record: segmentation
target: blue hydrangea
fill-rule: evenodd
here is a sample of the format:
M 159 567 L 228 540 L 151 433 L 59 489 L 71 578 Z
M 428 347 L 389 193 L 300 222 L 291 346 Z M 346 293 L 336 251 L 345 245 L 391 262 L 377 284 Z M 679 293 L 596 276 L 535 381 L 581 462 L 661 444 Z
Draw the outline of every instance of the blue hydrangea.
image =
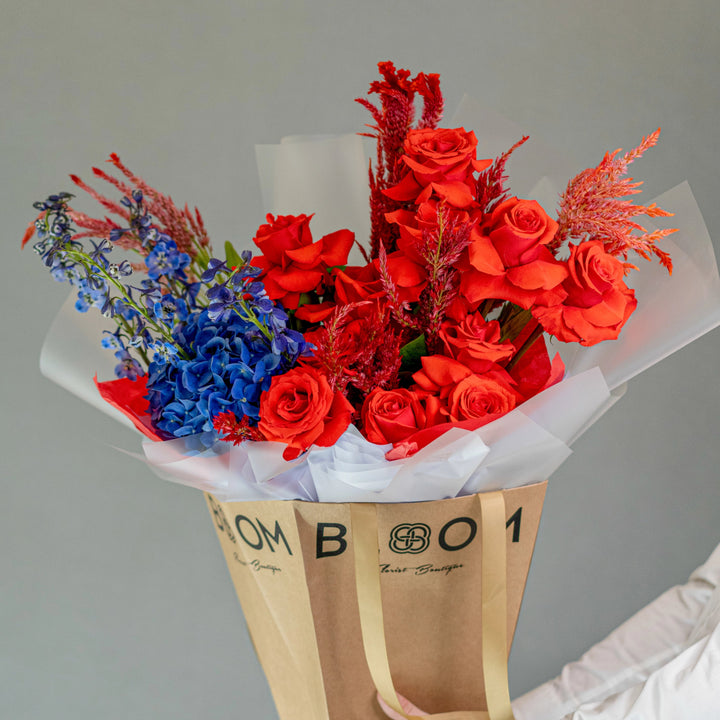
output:
M 169 436 L 180 437 L 199 434 L 202 444 L 210 446 L 217 438 L 212 426 L 212 418 L 219 413 L 231 411 L 238 417 L 247 416 L 252 424 L 258 422 L 261 393 L 269 388 L 272 377 L 290 369 L 307 348 L 303 335 L 286 327 L 284 313 L 278 308 L 272 308 L 271 312 L 258 318 L 266 328 L 272 328 L 273 341 L 269 340 L 256 324 L 234 312 L 223 320 L 213 319 L 207 309 L 191 313 L 186 322 L 178 326 L 173 334 L 177 346 L 182 349 L 187 359 L 177 355 L 156 354 L 149 366 L 147 384 L 151 415 L 155 427 Z M 277 353 L 273 346 L 282 346 L 282 352 Z

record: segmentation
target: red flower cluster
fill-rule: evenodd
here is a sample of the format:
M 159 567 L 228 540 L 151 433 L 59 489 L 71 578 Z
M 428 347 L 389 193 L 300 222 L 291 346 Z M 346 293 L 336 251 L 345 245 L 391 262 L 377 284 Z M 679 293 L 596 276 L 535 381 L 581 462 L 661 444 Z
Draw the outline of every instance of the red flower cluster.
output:
M 350 230 L 340 230 L 313 241 L 309 215 L 268 217 L 253 239 L 260 253 L 252 261 L 270 299 L 279 302 L 289 314 L 291 327 L 302 332 L 314 352 L 284 374 L 275 376 L 260 398 L 260 421 L 256 423 L 224 413 L 217 416 L 214 428 L 230 442 L 258 439 L 285 443 L 285 458 L 294 458 L 313 445 L 333 445 L 353 420 L 370 442 L 395 445 L 386 456 L 391 459 L 413 453 L 453 426 L 473 430 L 495 420 L 563 378 L 564 367 L 558 356 L 551 361 L 543 335 L 588 346 L 617 336 L 638 303 L 625 282 L 628 250 L 657 255 L 669 269 L 669 257 L 653 245 L 669 230 L 636 237 L 633 216 L 668 214 L 654 206 L 627 205 L 612 192 L 633 193 L 636 186 L 620 178 L 628 164 L 656 141 L 656 133 L 618 161 L 613 154 L 572 180 L 562 200 L 559 219 L 552 219 L 536 201 L 512 196 L 505 188 L 505 163 L 524 138 L 495 160 L 478 159 L 476 134 L 463 128 L 436 128 L 442 107 L 438 76 L 421 74 L 411 80 L 409 72 L 381 62 L 382 81 L 370 85 L 381 105 L 360 100 L 374 118 L 371 135 L 378 143 L 377 162 L 370 172 L 372 232 L 370 254 L 364 266 L 347 266 L 348 254 L 355 240 Z M 415 95 L 423 99 L 424 111 L 413 128 Z
M 406 72 L 383 63 L 384 81 L 370 90 L 408 102 L 385 106 L 384 114 L 366 102 L 375 119 L 381 159 L 393 156 L 392 167 L 378 167 L 370 178 L 383 178 L 382 188 L 376 182 L 372 196 L 373 211 L 384 205 L 382 223 L 375 223 L 373 255 L 365 266 L 349 267 L 344 264 L 354 238 L 345 230 L 312 242 L 307 216 L 272 218 L 260 228 L 254 241 L 263 255 L 256 260 L 270 297 L 279 299 L 298 319 L 315 348 L 314 357 L 303 360 L 303 366 L 275 379 L 262 404 L 259 430 L 266 439 L 286 442 L 292 455 L 314 444 L 332 444 L 354 417 L 365 437 L 373 443 L 396 445 L 388 457 L 401 457 L 420 448 L 453 426 L 473 429 L 493 421 L 562 378 L 564 369 L 558 356 L 551 362 L 543 335 L 588 345 L 616 337 L 636 306 L 634 294 L 624 283 L 626 267 L 601 241 L 586 237 L 568 245 L 569 257 L 562 259 L 556 239 L 560 225 L 535 201 L 510 196 L 503 186 L 507 156 L 527 138 L 495 161 L 477 158 L 477 137 L 463 128 L 411 127 L 407 105 L 417 87 Z M 398 143 L 398 117 L 408 122 L 402 143 Z

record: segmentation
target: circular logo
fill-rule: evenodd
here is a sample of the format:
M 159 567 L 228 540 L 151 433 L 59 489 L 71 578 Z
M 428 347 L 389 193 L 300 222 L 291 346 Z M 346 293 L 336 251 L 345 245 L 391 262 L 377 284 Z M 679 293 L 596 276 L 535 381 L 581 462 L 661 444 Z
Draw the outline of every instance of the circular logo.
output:
M 431 530 L 428 525 L 420 523 L 412 524 L 406 523 L 395 526 L 391 532 L 389 547 L 394 553 L 406 553 L 415 554 L 422 553 L 429 545 Z

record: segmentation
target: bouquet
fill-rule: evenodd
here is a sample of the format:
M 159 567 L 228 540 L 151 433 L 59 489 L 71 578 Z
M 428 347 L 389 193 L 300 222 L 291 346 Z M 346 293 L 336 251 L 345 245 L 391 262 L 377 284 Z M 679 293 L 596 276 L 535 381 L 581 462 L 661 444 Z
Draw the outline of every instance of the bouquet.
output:
M 495 159 L 478 158 L 478 140 L 472 129 L 439 127 L 444 105 L 437 74 L 410 74 L 385 61 L 367 97 L 358 100 L 372 115 L 367 134 L 377 145 L 369 170 L 370 232 L 367 244 L 345 227 L 314 238 L 312 214 L 269 214 L 254 236 L 255 254 L 226 243 L 221 255 L 212 249 L 201 215 L 149 186 L 114 154 L 108 159 L 115 173 L 95 168 L 93 174 L 120 194 L 116 201 L 73 174 L 73 184 L 97 200 L 107 215 L 96 219 L 73 208 L 73 195 L 61 192 L 36 205 L 39 214 L 25 234 L 55 279 L 72 283 L 79 312 L 97 307 L 110 324 L 102 330 L 102 345 L 116 356 L 115 380 L 94 381 L 102 399 L 123 413 L 146 438 L 145 458 L 160 475 L 204 489 L 250 628 L 283 717 L 379 717 L 372 687 L 399 711 L 393 683 L 424 708 L 483 707 L 494 717 L 508 717 L 507 678 L 493 681 L 494 668 L 504 664 L 519 609 L 542 504 L 543 481 L 567 455 L 569 444 L 613 402 L 624 379 L 693 338 L 684 330 L 655 328 L 646 314 L 627 344 L 594 354 L 597 347 L 613 347 L 643 300 L 629 282 L 640 259 L 655 259 L 668 275 L 674 270 L 667 238 L 674 229 L 646 228 L 639 219 L 670 216 L 662 207 L 631 202 L 641 184 L 626 176 L 628 166 L 658 141 L 659 129 L 629 152 L 614 151 L 569 181 L 553 217 L 535 200 L 515 197 L 507 183 L 507 164 L 529 139 L 524 135 Z M 407 575 L 434 578 L 431 592 L 439 599 L 415 606 L 430 626 L 448 595 L 466 597 L 455 618 L 467 618 L 463 632 L 443 628 L 444 647 L 439 647 L 435 629 L 407 641 L 407 602 L 395 607 L 387 596 L 391 581 L 405 583 Z M 709 264 L 711 299 L 696 316 L 695 336 L 718 323 L 717 271 Z M 267 597 L 300 595 L 284 620 Z M 413 643 L 434 647 L 435 661 L 417 665 Z M 398 567 L 392 554 L 422 554 L 432 561 Z M 694 265 L 681 250 L 681 283 L 695 282 Z M 483 667 L 483 682 L 463 681 L 468 666 Z M 458 650 L 470 627 L 483 642 Z M 613 382 L 609 385 L 598 368 L 609 355 Z M 483 616 L 472 620 L 471 600 L 481 595 Z M 470 553 L 480 527 L 482 564 Z M 358 503 L 390 503 L 366 515 Z M 418 592 L 411 582 L 400 591 L 403 599 Z M 380 608 L 379 626 L 365 608 Z M 500 586 L 486 573 L 499 566 Z M 285 551 L 285 565 L 267 556 Z M 347 610 L 359 603 L 359 624 Z M 335 578 L 355 573 L 355 585 Z M 380 543 L 380 570 L 372 558 Z

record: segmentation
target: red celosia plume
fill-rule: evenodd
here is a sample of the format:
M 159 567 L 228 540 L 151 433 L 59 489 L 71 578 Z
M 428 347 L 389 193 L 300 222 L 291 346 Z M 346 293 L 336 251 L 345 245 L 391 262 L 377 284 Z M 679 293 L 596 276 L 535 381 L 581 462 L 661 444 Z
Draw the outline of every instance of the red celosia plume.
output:
M 368 126 L 372 132 L 362 134 L 377 139 L 377 151 L 375 168 L 370 167 L 369 174 L 371 223 L 370 258 L 378 258 L 380 243 L 390 252 L 394 250 L 398 229 L 386 221 L 385 214 L 399 209 L 400 204 L 384 195 L 383 191 L 399 181 L 404 170 L 401 160 L 404 141 L 413 123 L 415 115 L 415 98 L 418 94 L 423 100 L 423 110 L 417 129 L 435 128 L 441 117 L 443 109 L 443 98 L 440 90 L 439 75 L 421 73 L 411 80 L 409 70 L 395 68 L 391 61 L 378 63 L 378 69 L 384 80 L 371 82 L 369 94 L 378 94 L 380 101 L 378 107 L 364 97 L 356 100 L 372 114 L 374 124 Z
M 672 263 L 669 255 L 655 244 L 676 229 L 663 229 L 650 232 L 632 218 L 641 215 L 652 217 L 667 217 L 672 215 L 653 204 L 646 206 L 635 204 L 624 198 L 640 192 L 639 187 L 642 183 L 624 176 L 630 163 L 643 155 L 645 151 L 656 144 L 660 133 L 659 129 L 643 139 L 638 147 L 619 157 L 620 150 L 608 153 L 597 167 L 587 169 L 571 180 L 561 198 L 558 219 L 559 229 L 550 247 L 556 250 L 568 240 L 600 240 L 609 254 L 627 259 L 631 250 L 646 259 L 656 256 L 664 267 L 672 272 Z

